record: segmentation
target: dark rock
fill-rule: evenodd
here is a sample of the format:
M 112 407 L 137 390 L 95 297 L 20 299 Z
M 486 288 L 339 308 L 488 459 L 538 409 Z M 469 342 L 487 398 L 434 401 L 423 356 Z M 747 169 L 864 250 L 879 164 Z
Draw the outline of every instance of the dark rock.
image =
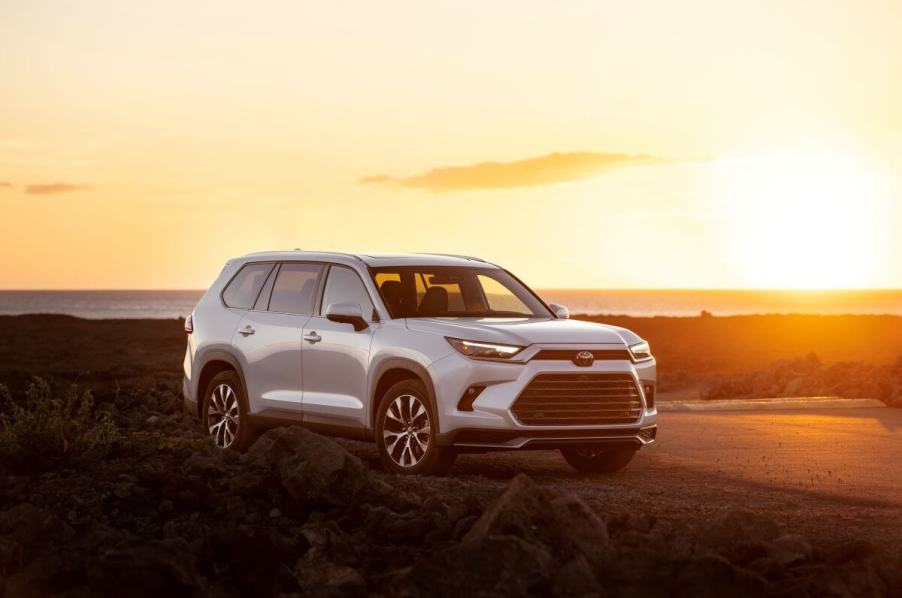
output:
M 299 427 L 283 427 L 268 431 L 253 444 L 248 453 L 250 461 L 258 466 L 271 468 L 277 473 L 282 486 L 295 499 L 317 503 L 346 506 L 364 502 L 385 503 L 402 508 L 412 508 L 416 503 L 393 490 L 386 484 L 373 476 L 368 468 L 357 458 L 334 441 Z
M 470 515 L 462 518 L 455 524 L 452 536 L 455 540 L 461 540 L 469 531 L 473 525 L 478 519 L 478 517 L 474 515 Z
M 87 585 L 91 594 L 109 596 L 122 594 L 124 588 L 128 588 L 128 596 L 158 598 L 162 596 L 201 596 L 206 594 L 204 583 L 195 567 L 194 557 L 186 544 L 180 541 L 133 541 L 120 548 L 102 552 L 98 557 L 87 561 Z
M 432 542 L 451 535 L 453 530 L 448 520 L 436 511 L 415 510 L 399 514 L 384 507 L 372 507 L 367 512 L 365 522 L 367 534 L 376 541 L 381 542 L 387 541 L 397 544 L 421 544 L 428 535 Z
M 337 564 L 326 559 L 321 552 L 312 548 L 306 555 L 297 562 L 295 573 L 299 585 L 304 595 L 322 597 L 360 596 L 366 594 L 366 583 L 360 572 L 349 566 Z
M 607 555 L 610 545 L 606 527 L 584 502 L 571 494 L 559 494 L 543 489 L 524 474 L 519 474 L 511 483 L 507 489 L 485 512 L 464 537 L 464 543 L 501 535 L 513 535 L 535 544 L 548 546 L 560 559 L 567 560 L 582 555 L 591 563 L 597 562 Z
M 797 534 L 786 534 L 776 539 L 768 547 L 768 556 L 782 566 L 790 566 L 800 564 L 809 561 L 812 557 L 813 553 L 813 549 L 805 537 Z
M 199 452 L 195 452 L 187 459 L 182 463 L 182 471 L 189 475 L 204 476 L 221 471 L 221 465 L 219 461 L 208 454 L 204 454 Z
M 778 561 L 770 557 L 761 557 L 747 564 L 746 568 L 750 571 L 769 581 L 786 579 L 789 573 L 786 567 Z
M 556 596 L 598 596 L 604 591 L 591 567 L 584 557 L 579 556 L 560 567 L 553 575 L 552 594 Z
M 211 549 L 216 560 L 226 564 L 228 575 L 233 579 L 237 590 L 243 595 L 270 596 L 278 592 L 279 588 L 281 560 L 279 552 L 266 535 L 238 527 L 228 527 L 217 531 L 211 539 Z
M 757 597 L 763 595 L 767 586 L 765 580 L 755 574 L 737 567 L 722 558 L 715 556 L 702 556 L 691 559 L 680 568 L 674 581 L 673 595 L 697 598 L 720 598 L 727 595 L 732 598 Z
M 72 555 L 67 555 L 61 551 L 50 548 L 31 561 L 26 568 L 5 580 L 4 596 L 20 598 L 41 598 L 56 593 L 73 590 L 72 584 L 75 580 L 83 588 L 85 575 L 83 562 Z
M 702 529 L 699 537 L 698 546 L 700 552 L 713 552 L 722 556 L 734 563 L 745 564 L 767 555 L 767 545 L 779 535 L 779 527 L 773 520 L 745 509 L 728 510 L 716 517 Z
M 356 567 L 360 560 L 355 542 L 346 534 L 340 528 L 334 521 L 321 521 L 304 525 L 301 531 L 301 535 L 305 540 L 310 551 L 315 551 L 322 560 L 341 565 Z
M 403 595 L 448 597 L 473 596 L 521 596 L 531 594 L 545 595 L 549 593 L 553 559 L 546 549 L 509 535 L 479 537 L 436 552 L 416 563 L 397 577 L 393 585 L 394 593 Z

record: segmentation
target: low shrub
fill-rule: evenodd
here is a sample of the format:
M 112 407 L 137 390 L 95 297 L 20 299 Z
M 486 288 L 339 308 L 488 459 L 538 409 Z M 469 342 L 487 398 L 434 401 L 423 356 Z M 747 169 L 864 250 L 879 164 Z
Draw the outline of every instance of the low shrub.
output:
M 25 392 L 24 400 L 14 400 L 6 387 L 0 384 L 0 468 L 15 472 L 40 472 L 59 468 L 66 465 L 104 457 L 108 454 L 118 435 L 117 429 L 107 413 L 96 413 L 93 408 L 93 398 L 89 390 L 80 391 L 73 384 L 61 398 L 55 397 L 50 385 L 42 379 L 36 377 Z

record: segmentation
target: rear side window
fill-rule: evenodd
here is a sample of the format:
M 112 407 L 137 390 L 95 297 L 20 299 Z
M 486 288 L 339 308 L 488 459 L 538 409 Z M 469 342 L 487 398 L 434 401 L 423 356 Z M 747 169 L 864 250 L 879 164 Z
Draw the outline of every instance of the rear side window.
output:
M 283 263 L 280 268 L 277 277 L 273 286 L 269 303 L 269 311 L 284 313 L 307 315 L 312 314 L 318 278 L 322 269 L 322 265 L 301 263 Z
M 230 282 L 225 289 L 222 296 L 225 305 L 232 308 L 249 309 L 254 303 L 267 277 L 275 265 L 271 263 L 258 263 L 254 264 L 246 264 Z
M 267 311 L 271 294 L 271 292 L 279 269 L 278 264 L 269 275 L 263 288 L 259 294 L 253 309 L 257 311 Z

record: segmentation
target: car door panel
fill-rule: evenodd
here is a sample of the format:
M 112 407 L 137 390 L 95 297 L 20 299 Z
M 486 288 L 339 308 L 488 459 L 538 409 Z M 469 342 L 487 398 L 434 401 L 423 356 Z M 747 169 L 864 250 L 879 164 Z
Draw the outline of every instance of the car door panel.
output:
M 250 311 L 245 315 L 234 334 L 233 343 L 241 356 L 243 363 L 251 412 L 257 412 L 266 409 L 281 409 L 300 412 L 302 407 L 302 329 L 311 316 L 304 315 L 273 313 L 262 311 Z M 249 326 L 253 333 L 247 334 Z
M 304 329 L 304 337 L 316 334 L 322 340 L 312 343 L 305 340 L 303 351 L 303 368 L 305 379 L 303 398 L 304 420 L 318 423 L 365 425 L 364 408 L 367 386 L 367 375 L 370 347 L 372 340 L 372 327 L 357 333 L 351 324 L 331 322 L 324 317 L 311 317 Z
M 376 324 L 371 322 L 367 328 L 357 332 L 352 324 L 331 321 L 323 315 L 330 303 L 350 302 L 359 304 L 367 320 L 372 320 L 373 305 L 358 273 L 349 267 L 332 265 L 326 274 L 321 299 L 317 308 L 318 314 L 310 318 L 304 329 L 303 366 L 304 387 L 303 410 L 305 422 L 346 426 L 363 429 L 366 423 L 367 390 L 370 349 Z

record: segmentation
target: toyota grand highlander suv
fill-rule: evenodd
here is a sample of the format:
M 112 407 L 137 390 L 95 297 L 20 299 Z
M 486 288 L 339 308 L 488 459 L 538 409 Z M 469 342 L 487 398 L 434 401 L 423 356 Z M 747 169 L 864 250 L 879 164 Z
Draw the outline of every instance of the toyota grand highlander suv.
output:
M 186 405 L 219 447 L 241 450 L 251 445 L 257 432 L 270 426 L 296 423 L 321 433 L 375 441 L 384 468 L 395 473 L 438 474 L 448 471 L 458 453 L 500 450 L 559 449 L 568 463 L 582 472 L 611 472 L 624 468 L 639 448 L 654 441 L 656 434 L 656 365 L 647 342 L 624 328 L 571 320 L 565 307 L 546 304 L 509 271 L 477 258 L 446 255 L 359 255 L 299 251 L 255 253 L 230 261 L 184 323 L 188 335 L 183 392 Z

